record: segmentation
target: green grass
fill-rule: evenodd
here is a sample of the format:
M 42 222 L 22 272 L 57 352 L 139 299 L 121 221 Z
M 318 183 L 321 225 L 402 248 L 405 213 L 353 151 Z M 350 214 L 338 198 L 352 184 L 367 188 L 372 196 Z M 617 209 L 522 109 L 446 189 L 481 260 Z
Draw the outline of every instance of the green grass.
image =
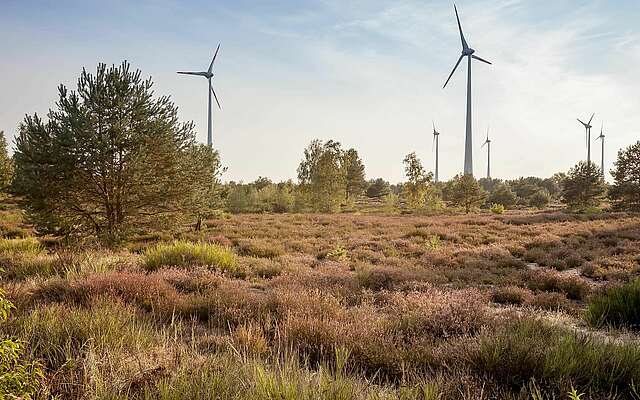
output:
M 177 241 L 169 244 L 159 244 L 145 251 L 143 257 L 144 261 L 144 265 L 147 270 L 154 271 L 162 267 L 169 266 L 181 267 L 183 268 L 191 266 L 205 266 L 210 267 L 224 271 L 234 273 L 238 272 L 238 260 L 236 254 L 231 249 L 214 244 L 204 243 L 196 243 L 184 241 Z
M 32 237 L 27 238 L 17 239 L 0 239 L 0 254 L 5 254 L 5 255 L 18 253 L 25 254 L 36 254 L 41 253 L 44 249 L 37 239 Z
M 609 326 L 617 328 L 627 328 L 635 330 L 640 330 L 640 279 L 619 287 L 615 287 L 608 290 L 604 293 L 590 300 L 586 317 L 587 321 L 593 326 L 599 327 L 604 326 Z

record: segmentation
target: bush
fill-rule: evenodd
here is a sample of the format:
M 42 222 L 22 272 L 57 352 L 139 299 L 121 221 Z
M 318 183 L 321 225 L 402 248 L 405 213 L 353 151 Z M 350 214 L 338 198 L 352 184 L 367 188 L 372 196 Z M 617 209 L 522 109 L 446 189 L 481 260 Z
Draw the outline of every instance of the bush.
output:
M 518 287 L 512 286 L 502 287 L 496 289 L 492 295 L 492 301 L 496 303 L 501 304 L 521 305 L 528 302 L 533 298 L 533 294 L 530 290 Z
M 505 207 L 501 204 L 493 203 L 490 209 L 490 210 L 492 213 L 500 215 L 504 213 L 505 209 Z
M 38 364 L 24 361 L 22 343 L 7 339 L 0 340 L 0 398 L 3 399 L 7 398 L 30 399 L 38 393 L 41 389 L 44 376 L 43 372 Z M 5 324 L 11 310 L 15 306 L 4 298 L 4 293 L 0 290 L 0 323 Z
M 608 325 L 614 327 L 624 327 L 636 330 L 640 330 L 640 279 L 625 285 L 609 289 L 604 293 L 593 298 L 589 303 L 587 315 L 587 321 L 592 325 L 597 326 Z
M 143 257 L 144 261 L 144 265 L 147 270 L 153 271 L 165 266 L 175 266 L 179 267 L 198 266 L 196 265 L 213 267 L 224 271 L 235 272 L 237 265 L 237 257 L 230 249 L 213 244 L 205 243 L 195 243 L 184 241 L 177 241 L 170 244 L 159 244 L 145 251 Z

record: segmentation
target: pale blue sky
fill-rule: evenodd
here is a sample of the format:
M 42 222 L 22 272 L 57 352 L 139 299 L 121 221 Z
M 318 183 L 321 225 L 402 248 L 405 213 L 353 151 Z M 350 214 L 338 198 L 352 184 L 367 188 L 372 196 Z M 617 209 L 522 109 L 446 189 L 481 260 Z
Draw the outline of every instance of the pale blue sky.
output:
M 218 41 L 222 44 L 214 81 L 224 109 L 214 113 L 214 143 L 228 169 L 224 179 L 250 181 L 261 175 L 279 179 L 293 178 L 304 147 L 314 138 L 339 140 L 347 147 L 355 147 L 364 159 L 368 176 L 398 181 L 403 179 L 402 158 L 415 150 L 429 171 L 433 167 L 431 120 L 435 120 L 441 134 L 441 177 L 449 178 L 462 170 L 463 154 L 466 67 L 458 71 L 445 91 L 441 87 L 461 51 L 452 2 L 407 0 L 191 1 L 69 1 L 0 0 L 0 91 L 0 129 L 12 136 L 25 113 L 44 113 L 55 103 L 58 83 L 74 86 L 82 66 L 93 70 L 98 62 L 119 63 L 125 58 L 155 81 L 157 93 L 170 95 L 180 108 L 181 118 L 195 121 L 200 141 L 206 139 L 206 80 L 176 75 L 174 71 L 206 69 Z M 584 131 L 575 119 L 596 112 L 594 138 L 603 119 L 607 136 L 607 170 L 619 148 L 640 140 L 640 82 L 637 75 L 640 68 L 640 2 L 636 0 L 605 1 L 461 0 L 457 2 L 468 43 L 495 65 L 474 64 L 474 160 L 476 177 L 486 171 L 486 153 L 480 147 L 488 124 L 492 127 L 492 170 L 495 177 L 544 176 L 567 169 L 585 156 Z M 593 158 L 599 160 L 599 144 L 593 143 Z

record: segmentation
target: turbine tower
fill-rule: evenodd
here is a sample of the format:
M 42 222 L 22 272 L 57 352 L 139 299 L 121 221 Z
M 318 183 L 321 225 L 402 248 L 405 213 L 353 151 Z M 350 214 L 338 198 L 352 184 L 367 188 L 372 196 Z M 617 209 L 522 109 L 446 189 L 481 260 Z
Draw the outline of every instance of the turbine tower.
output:
M 604 142 L 605 136 L 603 133 L 603 123 L 601 127 L 601 132 L 599 136 L 594 140 L 596 140 L 600 139 L 601 141 L 601 172 L 603 177 L 605 176 L 604 161 Z
M 205 77 L 208 81 L 208 125 L 207 144 L 212 147 L 212 93 L 220 110 L 221 108 L 220 103 L 214 90 L 211 81 L 214 76 L 212 69 L 220 48 L 220 43 L 216 50 L 212 60 L 207 71 L 195 72 L 176 72 L 179 74 L 192 75 Z
M 472 130 L 472 114 L 471 91 L 471 83 L 472 59 L 474 59 L 491 65 L 491 63 L 475 55 L 475 50 L 469 47 L 465 39 L 462 29 L 457 9 L 455 5 L 454 5 L 462 46 L 462 52 L 458 60 L 443 87 L 446 88 L 446 86 L 464 57 L 467 57 L 468 61 L 467 90 L 466 132 L 465 145 L 464 174 L 473 175 L 473 158 L 472 153 L 473 149 Z
M 590 164 L 591 160 L 591 151 L 590 134 L 592 126 L 591 123 L 595 115 L 595 113 L 593 113 L 588 123 L 586 123 L 579 119 L 577 120 L 585 127 L 586 133 L 586 137 L 585 135 L 587 150 L 587 163 Z
M 432 147 L 435 146 L 435 182 L 438 183 L 439 179 L 439 137 L 440 133 L 436 130 L 434 121 L 433 123 L 433 142 Z
M 489 128 L 487 128 L 487 134 L 485 142 L 483 143 L 481 147 L 487 146 L 487 178 L 489 179 L 491 178 L 490 167 L 490 158 L 491 142 L 492 142 L 489 138 Z

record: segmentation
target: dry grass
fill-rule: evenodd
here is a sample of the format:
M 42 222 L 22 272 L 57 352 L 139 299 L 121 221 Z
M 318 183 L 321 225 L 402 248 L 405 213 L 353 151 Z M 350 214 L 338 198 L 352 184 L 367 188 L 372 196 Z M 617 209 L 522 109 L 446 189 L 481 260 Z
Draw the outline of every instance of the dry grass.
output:
M 573 384 L 592 399 L 603 399 L 615 392 L 621 400 L 631 391 L 630 380 L 638 378 L 638 354 L 627 341 L 608 339 L 610 331 L 574 336 L 569 330 L 534 320 L 550 309 L 575 326 L 585 326 L 579 317 L 601 285 L 618 285 L 640 275 L 640 217 L 629 214 L 570 215 L 557 212 L 509 212 L 502 215 L 491 214 L 426 216 L 342 215 L 244 215 L 206 222 L 204 231 L 141 235 L 119 250 L 47 248 L 31 238 L 0 242 L 0 256 L 8 260 L 3 285 L 17 306 L 14 320 L 2 330 L 26 341 L 32 356 L 49 366 L 47 373 L 50 390 L 61 398 L 204 399 L 506 399 L 529 398 L 533 387 L 561 399 Z M 605 373 L 614 366 L 619 373 L 614 378 Z

